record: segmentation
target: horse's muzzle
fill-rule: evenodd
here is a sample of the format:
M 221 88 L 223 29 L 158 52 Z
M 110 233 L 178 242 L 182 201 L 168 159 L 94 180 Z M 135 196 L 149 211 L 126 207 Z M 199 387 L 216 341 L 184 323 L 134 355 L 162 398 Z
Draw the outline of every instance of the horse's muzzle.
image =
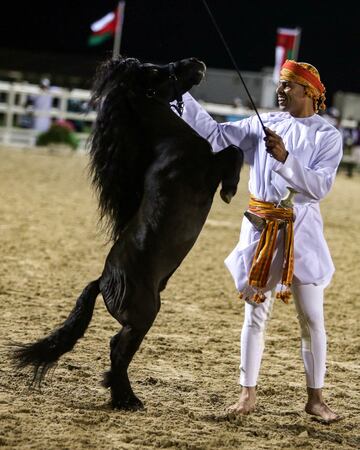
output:
M 206 71 L 206 67 L 205 63 L 200 60 L 196 58 L 190 58 L 190 61 L 193 65 L 194 72 L 194 76 L 193 80 L 194 84 L 200 84 L 203 79 L 205 76 Z

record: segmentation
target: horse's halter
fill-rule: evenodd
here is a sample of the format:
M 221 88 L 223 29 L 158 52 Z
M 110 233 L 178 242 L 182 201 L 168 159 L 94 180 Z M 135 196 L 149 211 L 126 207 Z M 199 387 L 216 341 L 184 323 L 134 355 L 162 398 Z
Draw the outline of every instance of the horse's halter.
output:
M 175 72 L 175 63 L 170 63 L 168 64 L 169 74 L 169 79 L 172 81 L 175 94 L 175 98 L 176 104 L 171 104 L 170 106 L 175 109 L 180 116 L 182 116 L 184 107 L 184 103 L 182 98 L 182 94 L 179 92 L 177 84 L 178 83 L 178 79 Z M 153 98 L 156 94 L 156 93 L 155 89 L 151 88 L 147 90 L 146 95 L 149 98 Z
M 175 72 L 175 64 L 171 62 L 171 63 L 168 64 L 169 72 L 169 77 L 172 81 L 173 83 L 173 87 L 175 92 L 175 96 L 176 104 L 171 104 L 171 107 L 175 109 L 181 117 L 183 113 L 184 107 L 184 102 L 182 96 L 178 90 L 177 85 L 178 79 Z

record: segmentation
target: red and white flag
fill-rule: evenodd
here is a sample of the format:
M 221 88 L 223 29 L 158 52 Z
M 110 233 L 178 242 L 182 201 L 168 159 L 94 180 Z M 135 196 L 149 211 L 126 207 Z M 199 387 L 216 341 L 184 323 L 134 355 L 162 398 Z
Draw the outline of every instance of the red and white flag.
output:
M 120 1 L 118 6 L 115 11 L 110 12 L 100 19 L 90 25 L 92 33 L 88 41 L 88 46 L 93 46 L 98 45 L 119 33 L 121 34 L 121 31 L 123 20 L 125 1 Z
M 301 30 L 300 28 L 291 29 L 287 28 L 277 28 L 277 38 L 275 52 L 275 61 L 273 77 L 276 83 L 279 81 L 280 71 L 281 68 L 286 59 L 291 59 L 296 60 L 298 55 L 298 51 L 300 42 Z
M 92 32 L 91 36 L 89 37 L 88 44 L 92 46 L 98 45 L 112 37 L 114 35 L 116 27 L 116 12 L 110 12 L 97 21 L 93 23 L 90 27 Z

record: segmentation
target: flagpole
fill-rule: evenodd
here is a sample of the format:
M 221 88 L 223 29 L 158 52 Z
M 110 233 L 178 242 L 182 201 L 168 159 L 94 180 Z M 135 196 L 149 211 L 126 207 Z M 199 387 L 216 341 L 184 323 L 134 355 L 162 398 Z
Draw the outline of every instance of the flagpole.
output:
M 114 41 L 113 48 L 113 59 L 117 58 L 120 54 L 121 42 L 122 33 L 124 17 L 125 7 L 125 1 L 119 1 L 117 8 L 117 21 L 115 31 Z

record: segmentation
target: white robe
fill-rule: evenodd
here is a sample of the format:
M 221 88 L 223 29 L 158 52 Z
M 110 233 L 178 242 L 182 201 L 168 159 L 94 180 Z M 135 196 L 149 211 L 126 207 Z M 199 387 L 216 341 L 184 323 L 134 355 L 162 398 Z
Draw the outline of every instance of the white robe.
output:
M 33 107 L 36 114 L 34 120 L 34 124 L 33 128 L 39 132 L 47 132 L 51 125 L 51 120 L 50 113 L 52 105 L 53 100 L 52 96 L 48 90 L 45 91 L 41 91 L 38 96 L 35 97 Z
M 272 158 L 265 150 L 264 133 L 256 115 L 236 122 L 218 123 L 188 94 L 184 95 L 185 108 L 182 118 L 212 145 L 213 151 L 217 152 L 232 144 L 239 146 L 243 150 L 245 160 L 250 166 L 249 193 L 264 201 L 277 202 L 286 194 L 286 187 L 290 186 L 298 191 L 294 199 L 294 211 L 296 218 L 294 225 L 294 275 L 293 284 L 305 284 L 328 285 L 335 270 L 323 232 L 323 223 L 318 202 L 327 195 L 333 185 L 342 154 L 342 139 L 338 130 L 317 114 L 306 118 L 296 118 L 285 112 L 273 112 L 262 114 L 261 118 L 265 126 L 277 133 L 282 139 L 289 154 L 284 164 Z M 245 217 L 242 223 L 239 243 L 224 262 L 233 276 L 237 290 L 244 291 L 248 286 L 247 281 L 254 254 L 260 235 Z M 267 289 L 272 289 L 280 282 L 282 259 L 282 248 L 280 234 L 275 252 Z

